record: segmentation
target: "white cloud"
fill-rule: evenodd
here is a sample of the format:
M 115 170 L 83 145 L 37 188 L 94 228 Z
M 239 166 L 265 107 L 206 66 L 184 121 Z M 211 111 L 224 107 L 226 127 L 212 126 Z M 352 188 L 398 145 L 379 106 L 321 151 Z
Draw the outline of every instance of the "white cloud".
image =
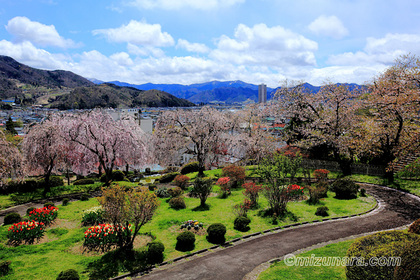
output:
M 186 8 L 190 8 L 200 10 L 212 10 L 231 6 L 245 2 L 245 0 L 133 0 L 128 2 L 128 5 L 136 7 L 139 9 L 155 9 L 174 10 L 178 10 Z
M 420 54 L 420 35 L 412 34 L 386 34 L 386 36 L 382 38 L 367 38 L 365 47 L 364 47 L 363 51 L 353 52 L 347 52 L 343 54 L 333 55 L 328 59 L 327 63 L 331 65 L 344 65 L 363 66 L 378 65 L 382 67 L 385 65 L 389 65 L 393 63 L 395 59 L 404 54 L 412 53 L 416 54 Z
M 204 53 L 208 53 L 210 50 L 205 44 L 195 43 L 191 43 L 186 40 L 182 39 L 179 39 L 176 47 L 184 49 L 190 52 Z
M 80 44 L 76 44 L 70 39 L 66 39 L 59 35 L 54 25 L 47 25 L 37 22 L 32 21 L 25 17 L 14 17 L 13 19 L 9 20 L 7 25 L 5 27 L 8 32 L 14 36 L 17 42 L 21 42 L 28 41 L 36 45 L 44 47 L 51 46 L 63 48 L 71 48 L 80 46 Z
M 111 42 L 124 43 L 130 43 L 136 45 L 155 46 L 157 47 L 170 46 L 174 45 L 174 40 L 171 35 L 166 32 L 162 32 L 160 24 L 149 24 L 145 22 L 141 22 L 132 20 L 126 25 L 122 25 L 120 28 L 102 29 L 94 30 L 92 33 L 95 35 L 103 35 L 107 40 Z
M 130 57 L 128 53 L 122 52 L 118 53 L 116 53 L 110 56 L 110 59 L 114 61 L 119 65 L 124 66 L 132 66 L 134 63 Z
M 163 57 L 165 54 L 163 50 L 159 48 L 156 48 L 151 46 L 147 46 L 141 47 L 128 43 L 127 45 L 127 49 L 129 53 L 137 56 L 148 57 L 148 56 L 157 57 Z
M 268 27 L 264 24 L 259 24 L 255 25 L 251 28 L 243 24 L 239 24 L 236 28 L 233 39 L 225 35 L 220 37 L 217 43 L 217 49 L 211 52 L 210 56 L 219 61 L 228 61 L 235 64 L 254 65 L 281 66 L 299 65 L 304 66 L 316 64 L 314 53 L 318 47 L 317 43 L 280 26 Z
M 328 16 L 322 15 L 316 19 L 311 23 L 310 23 L 308 27 L 310 31 L 312 31 L 314 34 L 329 37 L 336 39 L 340 39 L 348 35 L 349 33 L 347 29 L 344 26 L 340 19 L 335 16 Z

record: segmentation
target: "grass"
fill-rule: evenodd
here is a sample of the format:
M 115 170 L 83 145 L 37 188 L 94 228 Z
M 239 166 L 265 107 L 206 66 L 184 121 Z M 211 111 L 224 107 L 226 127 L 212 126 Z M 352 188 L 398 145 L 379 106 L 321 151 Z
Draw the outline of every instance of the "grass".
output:
M 287 266 L 282 260 L 271 265 L 270 268 L 260 274 L 258 280 L 292 279 L 307 280 L 313 279 L 324 280 L 339 279 L 346 280 L 345 271 L 345 266 Z M 316 249 L 297 255 L 297 257 L 310 257 L 314 254 L 314 257 L 338 257 L 342 258 L 346 256 L 346 252 L 354 240 L 350 240 L 332 244 L 330 244 L 320 248 Z
M 207 209 L 201 209 L 199 199 L 185 197 L 187 208 L 182 210 L 175 210 L 169 207 L 167 201 L 170 199 L 160 199 L 160 205 L 153 219 L 141 229 L 141 233 L 154 236 L 165 245 L 165 259 L 168 260 L 186 254 L 186 253 L 175 250 L 176 237 L 180 231 L 181 222 L 191 219 L 203 222 L 206 229 L 211 223 L 220 222 L 227 226 L 226 240 L 230 240 L 237 237 L 291 223 L 309 221 L 319 219 L 314 213 L 317 207 L 324 205 L 329 207 L 330 217 L 348 215 L 365 211 L 372 208 L 375 204 L 374 200 L 370 197 L 351 200 L 338 200 L 333 198 L 333 194 L 329 192 L 329 197 L 322 200 L 320 205 L 309 205 L 303 201 L 289 203 L 288 208 L 289 212 L 287 216 L 280 220 L 277 225 L 272 225 L 272 217 L 264 217 L 261 210 L 267 207 L 267 201 L 261 196 L 259 201 L 260 208 L 249 212 L 248 216 L 251 218 L 250 231 L 244 233 L 233 229 L 233 221 L 235 217 L 232 211 L 232 206 L 243 201 L 244 197 L 241 190 L 233 190 L 231 195 L 225 199 L 214 196 L 207 199 Z M 82 254 L 80 247 L 83 241 L 83 234 L 87 227 L 81 227 L 82 211 L 98 205 L 96 198 L 85 201 L 72 202 L 67 206 L 59 206 L 58 222 L 55 226 L 47 229 L 45 243 L 12 247 L 6 246 L 8 226 L 1 226 L 0 231 L 0 259 L 7 259 L 12 261 L 13 273 L 3 279 L 55 279 L 60 271 L 71 268 L 76 269 L 84 280 L 89 278 L 86 268 L 113 270 L 117 273 L 122 271 L 121 267 L 107 267 L 116 263 L 111 252 L 105 255 L 91 254 Z M 194 251 L 214 246 L 206 240 L 205 235 L 196 235 L 196 239 Z M 214 191 L 219 190 L 216 185 Z M 121 184 L 130 185 L 126 182 Z

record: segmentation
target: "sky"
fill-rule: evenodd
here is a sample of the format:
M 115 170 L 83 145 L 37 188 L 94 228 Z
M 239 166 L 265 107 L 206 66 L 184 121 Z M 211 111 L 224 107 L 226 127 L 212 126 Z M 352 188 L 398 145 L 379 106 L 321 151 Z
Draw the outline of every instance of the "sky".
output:
M 321 85 L 327 82 L 343 82 L 363 84 L 371 81 L 404 54 L 420 55 L 420 1 L 414 0 L 202 0 L 0 0 L 0 55 L 10 56 L 22 63 L 32 67 L 49 70 L 68 70 L 85 77 L 106 81 L 118 81 L 136 84 L 150 83 L 189 84 L 213 81 L 230 81 L 239 80 L 255 84 L 265 83 L 270 87 L 279 87 L 286 79 L 308 82 L 314 85 Z

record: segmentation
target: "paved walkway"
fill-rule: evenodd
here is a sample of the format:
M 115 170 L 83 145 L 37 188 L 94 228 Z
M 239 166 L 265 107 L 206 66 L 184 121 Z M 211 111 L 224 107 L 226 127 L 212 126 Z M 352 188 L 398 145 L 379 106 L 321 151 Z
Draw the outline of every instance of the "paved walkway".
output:
M 363 216 L 346 219 L 306 225 L 262 236 L 234 246 L 198 257 L 191 260 L 166 266 L 140 278 L 130 278 L 143 280 L 160 279 L 221 279 L 226 280 L 241 279 L 259 265 L 273 259 L 282 257 L 289 253 L 321 243 L 366 233 L 394 228 L 409 224 L 420 217 L 420 199 L 411 195 L 396 191 L 391 189 L 365 185 L 364 187 L 368 192 L 383 201 L 381 208 Z

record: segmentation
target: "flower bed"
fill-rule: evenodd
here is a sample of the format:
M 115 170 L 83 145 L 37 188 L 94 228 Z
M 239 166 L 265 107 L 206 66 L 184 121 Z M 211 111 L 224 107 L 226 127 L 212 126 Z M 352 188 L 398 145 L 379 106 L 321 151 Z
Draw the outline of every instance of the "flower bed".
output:
M 30 244 L 34 243 L 34 241 L 43 237 L 45 231 L 44 222 L 28 221 L 23 221 L 18 223 L 13 224 L 8 230 L 7 236 L 12 244 L 18 245 L 23 242 Z
M 189 221 L 185 221 L 181 226 L 181 229 L 185 229 L 189 230 L 191 229 L 200 230 L 198 229 L 203 228 L 203 223 L 201 223 L 196 220 L 187 220 Z
M 50 206 L 46 207 L 40 208 L 33 209 L 33 210 L 29 212 L 29 218 L 37 222 L 41 222 L 45 224 L 45 225 L 49 225 L 51 223 L 57 218 L 58 212 L 58 208 L 54 206 Z
M 122 234 L 122 236 L 130 235 L 132 230 L 130 227 L 128 229 L 125 227 L 116 226 L 112 224 L 98 224 L 100 225 L 90 227 L 85 231 L 84 236 L 84 242 L 83 246 L 91 250 L 95 249 L 104 250 L 108 249 L 113 246 L 117 245 L 118 241 L 118 232 L 120 231 Z

